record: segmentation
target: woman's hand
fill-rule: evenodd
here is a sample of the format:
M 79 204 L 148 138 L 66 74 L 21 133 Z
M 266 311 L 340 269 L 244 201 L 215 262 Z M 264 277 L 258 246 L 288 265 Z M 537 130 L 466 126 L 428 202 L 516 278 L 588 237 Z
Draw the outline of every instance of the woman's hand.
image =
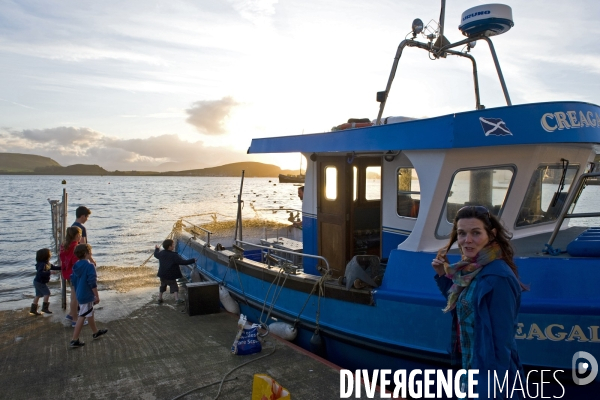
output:
M 438 276 L 442 276 L 446 274 L 445 273 L 444 264 L 448 262 L 448 260 L 446 256 L 446 250 L 442 249 L 438 251 L 438 252 L 435 259 L 432 260 L 432 264 L 431 264 L 433 268 L 438 275 Z
M 444 261 L 437 258 L 433 259 L 431 264 L 433 268 L 438 275 L 438 276 L 442 276 L 445 275 L 444 264 L 445 261 Z

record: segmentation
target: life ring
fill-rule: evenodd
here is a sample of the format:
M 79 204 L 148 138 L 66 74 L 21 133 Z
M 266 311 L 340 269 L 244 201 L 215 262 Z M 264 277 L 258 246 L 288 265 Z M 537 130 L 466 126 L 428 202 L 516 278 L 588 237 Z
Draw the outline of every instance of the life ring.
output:
M 342 130 L 358 128 L 362 128 L 371 126 L 374 124 L 371 122 L 354 122 L 350 123 L 344 123 L 333 128 L 332 130 Z

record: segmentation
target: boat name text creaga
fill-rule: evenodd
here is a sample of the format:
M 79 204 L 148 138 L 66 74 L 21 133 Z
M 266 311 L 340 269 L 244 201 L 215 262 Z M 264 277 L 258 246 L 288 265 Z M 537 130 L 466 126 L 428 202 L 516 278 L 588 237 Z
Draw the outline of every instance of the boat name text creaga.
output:
M 591 111 L 583 112 L 585 111 L 569 111 L 565 112 L 560 111 L 552 113 L 544 113 L 540 121 L 542 128 L 548 132 L 552 132 L 558 129 L 559 130 L 586 127 L 596 127 L 600 128 L 600 117 L 598 114 Z
M 533 340 L 534 338 L 538 340 L 565 341 L 572 341 L 576 340 L 580 342 L 600 343 L 599 330 L 600 326 L 591 326 L 587 327 L 589 332 L 589 338 L 585 333 L 583 329 L 578 325 L 572 326 L 568 334 L 564 326 L 560 324 L 551 324 L 542 329 L 537 323 L 532 323 L 527 333 L 524 323 L 518 323 L 515 338 L 518 339 Z

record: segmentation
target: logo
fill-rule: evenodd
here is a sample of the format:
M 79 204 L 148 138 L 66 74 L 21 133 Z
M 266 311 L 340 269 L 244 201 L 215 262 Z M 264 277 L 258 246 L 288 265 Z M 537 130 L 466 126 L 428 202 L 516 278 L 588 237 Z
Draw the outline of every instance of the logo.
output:
M 511 131 L 508 128 L 503 120 L 498 118 L 486 118 L 480 117 L 479 119 L 486 137 L 491 135 L 496 136 L 503 136 L 512 135 Z
M 586 385 L 592 382 L 596 377 L 598 373 L 598 365 L 597 361 L 593 355 L 587 352 L 583 351 L 578 351 L 573 355 L 572 362 L 572 375 L 574 383 L 578 385 Z M 586 374 L 590 369 L 591 371 L 587 377 L 580 377 Z M 585 361 L 580 360 L 584 359 Z
M 491 14 L 491 11 L 489 10 L 485 10 L 487 11 L 481 11 L 472 13 L 465 16 L 464 16 L 462 20 L 463 22 L 467 20 L 468 19 L 478 16 Z

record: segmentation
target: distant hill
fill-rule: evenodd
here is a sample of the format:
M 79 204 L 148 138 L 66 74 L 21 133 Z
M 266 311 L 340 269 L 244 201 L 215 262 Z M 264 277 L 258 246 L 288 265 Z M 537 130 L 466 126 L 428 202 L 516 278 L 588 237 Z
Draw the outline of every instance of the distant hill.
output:
M 101 167 L 97 165 L 76 164 L 65 167 L 57 166 L 41 167 L 35 168 L 33 172 L 39 175 L 110 175 L 111 173 Z
M 196 161 L 191 162 L 166 162 L 158 165 L 152 168 L 155 172 L 170 172 L 188 170 L 206 168 L 208 164 Z
M 50 158 L 35 155 L 11 153 L 0 153 L 0 174 L 57 175 L 79 175 L 132 176 L 227 176 L 236 177 L 241 176 L 241 171 L 245 170 L 245 177 L 276 177 L 280 174 L 297 174 L 297 171 L 281 170 L 279 166 L 255 162 L 238 162 L 215 167 L 180 171 L 161 172 L 155 171 L 108 171 L 97 165 L 77 164 L 64 167 Z
M 61 167 L 61 165 L 51 158 L 31 154 L 9 153 L 0 153 L 0 172 L 33 172 L 35 168 L 52 167 Z
M 238 162 L 216 167 L 183 171 L 163 173 L 159 175 L 172 176 L 241 176 L 241 171 L 245 170 L 245 177 L 277 177 L 281 172 L 281 168 L 277 166 L 269 164 L 265 164 L 257 162 Z

